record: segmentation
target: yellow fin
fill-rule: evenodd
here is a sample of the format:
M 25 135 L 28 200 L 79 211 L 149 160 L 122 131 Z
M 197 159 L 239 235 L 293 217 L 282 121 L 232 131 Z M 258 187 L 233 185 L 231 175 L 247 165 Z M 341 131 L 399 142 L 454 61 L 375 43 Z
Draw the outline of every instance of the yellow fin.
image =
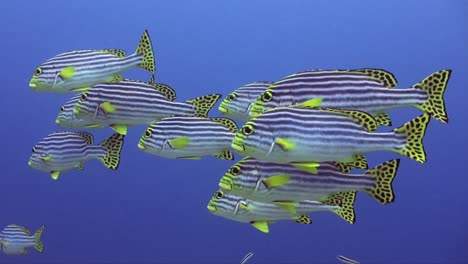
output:
M 283 151 L 287 151 L 294 148 L 296 145 L 296 143 L 288 140 L 284 138 L 276 138 L 275 143 L 279 145 L 282 149 Z
M 448 123 L 448 116 L 446 110 L 444 98 L 444 94 L 451 74 L 451 70 L 442 70 L 434 73 L 429 76 L 419 83 L 412 86 L 417 89 L 421 89 L 427 92 L 428 96 L 427 101 L 420 105 L 416 105 L 417 108 L 429 114 L 434 118 L 444 123 Z
M 91 87 L 80 87 L 78 88 L 74 88 L 70 90 L 76 92 L 81 92 L 89 90 Z
M 245 210 L 249 211 L 253 210 L 245 203 L 241 202 L 239 206 L 241 208 Z
M 116 109 L 111 103 L 107 102 L 104 102 L 100 104 L 100 108 L 105 112 L 108 113 L 112 113 L 116 111 Z
M 41 236 L 44 229 L 44 226 L 42 226 L 35 232 L 34 237 L 36 239 L 36 243 L 35 243 L 34 247 L 37 251 L 42 253 L 44 249 L 43 243 L 41 241 Z
M 339 192 L 331 195 L 324 200 L 320 200 L 322 203 L 340 207 L 334 211 L 334 212 L 346 221 L 351 224 L 355 224 L 355 215 L 354 206 L 356 195 L 356 191 L 352 191 L 350 192 Z
M 221 97 L 221 94 L 210 94 L 212 95 L 208 95 L 199 97 L 189 100 L 186 101 L 186 103 L 193 105 L 194 113 L 195 111 L 195 116 L 208 118 L 208 114 L 211 109 L 217 102 Z
M 332 113 L 340 114 L 343 115 L 347 116 L 353 120 L 360 125 L 364 127 L 367 131 L 372 132 L 376 131 L 378 127 L 378 124 L 374 117 L 368 113 L 362 111 L 354 110 L 349 110 L 332 108 L 320 107 L 319 109 Z
M 67 67 L 66 67 L 58 74 L 62 77 L 61 78 L 65 80 L 68 79 L 72 78 L 75 74 L 75 67 L 71 66 Z
M 291 201 L 275 201 L 274 204 L 280 208 L 291 213 L 296 214 L 296 207 L 298 204 L 297 202 Z
M 383 112 L 378 112 L 380 113 L 373 114 L 374 118 L 379 126 L 392 126 L 391 118 L 390 117 L 387 113 Z
M 289 163 L 293 166 L 304 171 L 314 174 L 317 174 L 317 169 L 320 165 L 319 163 L 313 162 L 292 162 L 294 163 Z
M 374 68 L 365 68 L 361 69 L 354 69 L 349 71 L 351 72 L 358 73 L 362 73 L 367 76 L 371 78 L 373 80 L 378 81 L 385 85 L 387 88 L 391 88 L 396 87 L 397 83 L 397 80 L 394 75 L 390 72 L 386 70 Z
M 222 125 L 227 128 L 230 132 L 235 133 L 237 133 L 238 129 L 237 124 L 232 120 L 228 118 L 210 118 L 211 120 L 216 122 Z
M 124 50 L 118 49 L 103 49 L 102 52 L 108 53 L 116 56 L 120 58 L 124 58 L 126 53 Z
M 295 219 L 295 222 L 301 224 L 311 224 L 312 222 L 311 218 L 307 215 L 301 215 L 299 218 Z
M 403 135 L 406 139 L 405 146 L 400 149 L 394 149 L 395 152 L 409 157 L 423 164 L 426 160 L 426 155 L 423 143 L 423 139 L 429 122 L 430 122 L 430 115 L 426 113 L 419 116 L 408 122 L 402 126 L 394 130 L 394 133 L 398 135 L 398 136 Z
M 89 125 L 86 125 L 85 128 L 103 128 L 103 126 L 99 124 L 93 124 Z
M 76 134 L 84 138 L 87 144 L 93 144 L 93 142 L 94 136 L 91 134 L 90 133 L 81 131 L 82 132 L 76 132 Z
M 377 201 L 384 205 L 393 202 L 395 198 L 392 185 L 393 180 L 397 173 L 399 165 L 400 159 L 394 159 L 381 164 L 372 169 L 365 172 L 365 174 L 373 177 L 376 181 L 375 185 L 370 189 L 366 192 L 373 197 Z
M 78 165 L 75 167 L 79 170 L 84 170 L 84 162 L 82 161 L 80 161 Z
M 320 103 L 321 105 L 323 99 L 321 98 L 313 98 L 315 99 L 311 99 L 304 102 L 298 105 L 301 107 L 307 107 L 311 108 L 320 106 Z
M 181 159 L 194 160 L 200 160 L 201 158 L 202 157 L 194 156 L 186 156 L 184 157 L 177 157 L 177 159 Z
M 101 141 L 100 146 L 104 148 L 106 150 L 106 154 L 102 157 L 101 156 L 100 160 L 107 168 L 115 170 L 117 169 L 120 163 L 120 155 L 122 147 L 123 147 L 124 141 L 125 136 L 119 133 L 115 133 L 102 142 Z
M 229 150 L 225 150 L 215 155 L 215 157 L 223 160 L 234 160 L 234 154 Z
M 109 82 L 114 83 L 118 82 L 123 81 L 123 77 L 120 74 L 118 75 L 113 76 L 109 78 L 104 82 Z
M 57 180 L 59 178 L 60 172 L 58 171 L 53 171 L 51 172 L 50 173 L 50 174 L 52 178 L 52 179 Z
M 275 175 L 263 180 L 263 181 L 265 184 L 269 189 L 273 188 L 277 188 L 282 186 L 288 183 L 290 176 L 286 174 L 281 174 L 283 175 Z
M 113 130 L 122 135 L 126 135 L 127 133 L 127 126 L 125 125 L 119 125 L 115 124 L 117 125 L 112 125 L 110 126 Z
M 251 225 L 262 232 L 267 233 L 269 233 L 269 229 L 268 224 L 266 221 L 254 221 L 256 222 L 252 222 Z
M 0 243 L 4 246 L 2 247 L 7 247 L 9 243 L 5 241 L 1 240 Z
M 151 40 L 147 30 L 145 30 L 140 39 L 139 45 L 137 46 L 136 53 L 140 55 L 142 55 L 142 60 L 140 64 L 140 67 L 154 74 L 155 72 L 155 61 Z
M 49 154 L 48 156 L 42 157 L 40 158 L 44 161 L 47 162 L 53 159 L 51 157 Z
M 170 145 L 175 149 L 182 149 L 186 147 L 190 142 L 190 139 L 187 137 L 181 137 L 177 138 L 169 140 Z

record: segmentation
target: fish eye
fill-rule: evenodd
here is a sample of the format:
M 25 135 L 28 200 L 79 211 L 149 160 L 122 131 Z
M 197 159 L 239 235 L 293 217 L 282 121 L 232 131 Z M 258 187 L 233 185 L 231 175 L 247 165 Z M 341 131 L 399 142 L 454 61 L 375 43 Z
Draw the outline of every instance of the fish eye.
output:
M 253 129 L 252 125 L 245 125 L 242 129 L 242 133 L 245 135 L 251 135 L 253 133 Z
M 81 96 L 81 100 L 83 101 L 86 100 L 87 96 L 87 93 L 83 93 Z
M 236 100 L 236 95 L 234 93 L 230 93 L 232 94 L 228 95 L 227 99 L 230 101 L 232 101 Z
M 264 102 L 268 102 L 272 100 L 273 96 L 271 92 L 270 91 L 266 91 L 262 94 L 261 99 Z
M 235 165 L 236 166 L 231 167 L 229 171 L 232 175 L 236 176 L 237 175 L 241 172 L 241 170 L 239 166 Z
M 34 75 L 37 76 L 41 75 L 42 74 L 42 70 L 40 67 L 36 69 Z
M 147 129 L 145 132 L 145 136 L 148 137 L 149 137 L 153 134 L 152 133 L 151 129 Z
M 60 112 L 64 112 L 65 109 L 63 105 L 62 107 L 61 105 Z
M 220 191 L 217 191 L 215 194 L 216 198 L 218 198 L 219 199 L 224 197 L 224 193 Z

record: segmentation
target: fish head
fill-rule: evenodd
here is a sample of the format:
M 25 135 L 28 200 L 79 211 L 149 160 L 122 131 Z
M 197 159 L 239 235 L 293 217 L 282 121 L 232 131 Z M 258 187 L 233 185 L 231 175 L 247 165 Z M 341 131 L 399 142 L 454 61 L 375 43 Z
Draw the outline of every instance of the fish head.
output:
M 244 125 L 236 134 L 232 142 L 231 146 L 235 151 L 244 156 L 250 156 L 258 158 L 268 156 L 271 151 L 271 145 L 274 141 L 273 133 L 268 122 L 265 118 L 259 117 L 257 118 L 253 118 Z
M 255 164 L 256 160 L 250 157 L 246 157 L 232 166 L 228 171 L 224 174 L 219 183 L 219 187 L 224 190 L 232 193 L 241 195 L 241 194 L 253 192 L 255 190 L 260 177 L 259 172 Z
M 93 89 L 89 90 L 81 93 L 78 100 L 75 104 L 73 108 L 73 112 L 74 116 L 79 118 L 86 119 L 93 119 L 104 111 L 100 107 L 102 99 L 99 92 Z
M 149 126 L 144 132 L 140 138 L 138 145 L 139 149 L 145 152 L 158 154 L 161 153 L 167 144 L 167 137 L 165 136 L 163 128 L 160 126 L 158 126 L 158 122 L 155 122 Z
M 222 190 L 218 190 L 212 197 L 207 207 L 209 211 L 213 214 L 231 219 L 240 216 L 248 214 L 250 210 L 247 200 L 237 195 L 231 193 L 225 192 Z
M 48 172 L 53 170 L 52 162 L 51 162 L 54 158 L 50 155 L 45 144 L 41 144 L 44 142 L 40 142 L 32 148 L 32 152 L 28 162 L 28 165 L 32 168 L 36 169 L 37 170 Z
M 36 68 L 31 79 L 29 83 L 30 88 L 36 91 L 61 92 L 69 92 L 68 90 L 64 90 L 68 83 L 72 80 L 75 75 L 75 66 L 70 64 L 71 65 L 63 65 L 63 58 L 69 56 L 71 52 L 66 52 L 55 56 L 47 60 Z
M 101 128 L 104 126 L 99 124 L 94 124 L 90 121 L 76 116 L 73 111 L 77 102 L 78 102 L 81 96 L 80 93 L 72 98 L 60 107 L 59 113 L 56 119 L 56 124 L 62 127 L 69 128 Z
M 274 89 L 274 85 L 272 85 L 262 93 L 260 95 L 253 103 L 249 111 L 249 117 L 256 117 L 262 114 L 267 111 L 277 107 L 282 106 L 293 104 L 293 101 L 289 102 L 290 97 L 281 95 Z

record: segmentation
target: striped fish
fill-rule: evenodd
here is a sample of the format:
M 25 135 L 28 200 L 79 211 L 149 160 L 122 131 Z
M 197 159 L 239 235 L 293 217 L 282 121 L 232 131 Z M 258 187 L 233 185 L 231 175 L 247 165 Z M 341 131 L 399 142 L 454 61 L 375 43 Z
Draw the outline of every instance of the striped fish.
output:
M 311 174 L 288 164 L 281 164 L 258 160 L 248 157 L 238 162 L 229 169 L 222 178 L 219 183 L 220 188 L 226 191 L 245 198 L 261 202 L 275 202 L 279 201 L 284 202 L 288 201 L 295 205 L 295 201 L 308 200 L 315 200 L 320 201 L 327 198 L 329 195 L 340 192 L 357 191 L 365 192 L 382 204 L 386 204 L 394 201 L 394 195 L 392 185 L 393 180 L 397 172 L 399 165 L 399 159 L 392 160 L 379 165 L 374 168 L 369 170 L 362 174 L 355 175 L 341 172 L 334 164 L 328 163 L 321 163 L 317 170 L 317 174 Z
M 250 119 L 249 112 L 251 106 L 257 99 L 273 82 L 262 81 L 258 81 L 250 84 L 245 85 L 237 89 L 226 97 L 221 103 L 218 109 L 222 114 L 229 118 L 237 119 L 243 121 L 247 121 Z
M 442 70 L 434 73 L 408 89 L 389 89 L 396 86 L 397 82 L 393 75 L 385 70 L 375 69 L 358 69 L 354 70 L 315 70 L 302 72 L 291 75 L 273 84 L 263 93 L 252 106 L 249 114 L 253 117 L 276 107 L 300 104 L 314 98 L 323 98 L 322 107 L 359 110 L 372 114 L 375 118 L 379 125 L 391 126 L 391 120 L 386 111 L 392 109 L 406 107 L 415 107 L 429 114 L 434 118 L 443 122 L 448 122 L 448 118 L 443 97 L 447 84 L 451 74 L 451 70 Z
M 45 226 L 41 226 L 32 236 L 29 230 L 24 227 L 13 224 L 4 228 L 0 233 L 0 239 L 1 249 L 3 253 L 8 254 L 16 255 L 21 254 L 27 254 L 28 252 L 27 248 L 34 247 L 37 251 L 42 253 L 44 249 L 43 243 L 41 241 L 41 236 Z
M 125 57 L 125 51 L 116 49 L 90 50 L 82 50 L 66 52 L 55 56 L 49 59 L 39 66 L 35 71 L 29 85 L 33 90 L 42 92 L 65 93 L 83 91 L 96 84 L 104 82 L 114 81 L 118 81 L 122 79 L 120 74 L 125 71 L 137 67 L 142 68 L 154 74 L 155 68 L 154 56 L 151 41 L 147 31 L 145 31 L 142 36 L 136 51 L 132 55 Z
M 338 255 L 337 258 L 340 262 L 347 264 L 359 264 L 361 263 L 357 261 L 347 257 L 340 255 Z
M 116 133 L 105 140 L 99 145 L 93 145 L 93 135 L 86 132 L 75 132 L 61 131 L 50 134 L 36 144 L 32 149 L 32 153 L 28 165 L 33 168 L 41 171 L 48 172 L 54 180 L 57 180 L 61 172 L 65 172 L 75 168 L 81 170 L 84 168 L 84 162 L 93 158 L 98 159 L 109 169 L 117 169 L 120 162 L 120 154 L 124 140 L 124 136 Z
M 62 127 L 67 128 L 79 129 L 86 128 L 102 128 L 106 125 L 112 125 L 104 123 L 106 122 L 97 123 L 92 120 L 79 118 L 73 112 L 76 104 L 79 100 L 81 98 L 81 94 L 77 94 L 69 100 L 62 106 L 61 105 L 60 111 L 56 119 L 56 124 Z M 157 91 L 163 95 L 170 101 L 175 101 L 176 97 L 175 91 L 169 86 L 165 84 L 159 83 L 154 83 L 154 75 L 149 82 L 150 85 L 154 86 Z M 125 81 L 130 81 L 129 79 Z
M 321 202 L 308 200 L 299 202 L 293 206 L 289 203 L 267 203 L 246 199 L 240 196 L 218 190 L 211 199 L 207 207 L 212 214 L 226 218 L 238 222 L 249 223 L 260 231 L 267 233 L 269 232 L 268 223 L 278 220 L 292 220 L 302 224 L 311 224 L 311 219 L 307 214 L 318 211 L 330 211 L 335 213 L 351 224 L 355 223 L 354 205 L 356 192 L 338 193 L 329 197 L 329 199 Z
M 289 163 L 302 169 L 317 167 L 317 162 L 342 161 L 354 160 L 353 155 L 379 151 L 389 151 L 404 155 L 422 163 L 426 162 L 426 155 L 422 142 L 427 126 L 431 117 L 425 113 L 400 127 L 390 132 L 381 133 L 373 132 L 377 126 L 376 121 L 368 113 L 352 110 L 343 110 L 328 108 L 316 107 L 321 101 L 313 99 L 297 106 L 281 107 L 270 110 L 246 123 L 236 135 L 232 144 L 232 148 L 244 156 L 251 156 L 263 160 L 279 163 Z
M 234 157 L 230 149 L 231 142 L 237 130 L 237 126 L 235 122 L 226 118 L 208 118 L 184 116 L 182 117 L 169 117 L 156 122 L 147 128 L 141 137 L 138 146 L 139 149 L 147 153 L 168 158 L 185 159 L 200 159 L 201 156 L 211 155 L 224 160 L 233 160 Z
M 128 126 L 143 125 L 151 125 L 153 122 L 169 116 L 194 116 L 207 117 L 208 113 L 221 96 L 220 94 L 213 94 L 192 99 L 185 102 L 177 102 L 169 100 L 166 96 L 160 93 L 155 86 L 141 82 L 133 81 L 122 81 L 114 83 L 104 83 L 96 85 L 82 94 L 80 100 L 76 103 L 73 113 L 80 118 L 90 120 L 96 124 L 108 125 L 117 132 L 126 135 Z

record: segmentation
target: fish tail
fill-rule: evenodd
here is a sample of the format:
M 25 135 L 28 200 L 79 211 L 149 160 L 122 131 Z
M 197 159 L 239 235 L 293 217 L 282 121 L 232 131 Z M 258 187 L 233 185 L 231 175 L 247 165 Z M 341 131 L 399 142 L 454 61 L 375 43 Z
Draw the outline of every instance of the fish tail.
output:
M 381 164 L 376 167 L 365 172 L 366 175 L 370 175 L 376 179 L 376 183 L 374 187 L 367 191 L 373 198 L 379 202 L 384 205 L 393 202 L 395 198 L 392 185 L 393 180 L 397 173 L 399 167 L 400 159 L 394 159 Z
M 100 160 L 107 168 L 115 170 L 118 168 L 120 161 L 120 155 L 122 147 L 123 147 L 125 135 L 119 134 L 120 133 L 115 133 L 101 143 L 99 144 L 106 150 L 106 154 L 102 157 L 101 156 Z
M 350 192 L 340 192 L 330 195 L 327 199 L 322 201 L 322 202 L 326 204 L 339 206 L 339 208 L 333 211 L 336 213 L 336 214 L 346 221 L 351 224 L 355 224 L 355 214 L 354 205 L 356 197 L 356 191 L 352 191 Z
M 142 58 L 141 62 L 139 66 L 140 67 L 154 74 L 155 74 L 155 61 L 152 43 L 147 30 L 146 29 L 141 37 L 140 41 L 136 50 L 136 54 L 138 54 L 142 56 Z
M 44 249 L 44 246 L 41 240 L 41 236 L 44 229 L 44 225 L 43 225 L 33 234 L 35 235 L 33 235 L 36 240 L 34 247 L 37 251 L 42 253 Z
M 379 126 L 392 126 L 391 118 L 390 118 L 389 114 L 388 114 L 384 112 L 379 112 L 374 115 L 373 114 L 374 118 Z
M 186 103 L 193 105 L 194 110 L 195 112 L 195 116 L 208 118 L 208 113 L 221 97 L 221 94 L 210 94 L 212 95 L 208 95 L 199 97 L 189 100 L 186 101 Z
M 412 87 L 418 89 L 422 89 L 428 93 L 428 97 L 427 101 L 423 103 L 415 106 L 419 109 L 429 114 L 434 118 L 444 123 L 448 123 L 448 116 L 446 111 L 445 102 L 443 97 L 451 74 L 451 70 L 442 70 L 434 73 L 427 77 L 423 80 Z
M 408 122 L 402 126 L 394 130 L 394 134 L 401 135 L 406 138 L 405 146 L 402 148 L 396 148 L 392 150 L 401 155 L 407 156 L 423 164 L 426 160 L 426 155 L 424 147 L 422 142 L 429 122 L 430 122 L 430 115 L 426 113 L 421 115 Z
M 228 150 L 223 150 L 222 152 L 218 153 L 215 155 L 214 156 L 219 159 L 224 160 L 234 160 L 234 153 L 233 155 L 232 151 Z

